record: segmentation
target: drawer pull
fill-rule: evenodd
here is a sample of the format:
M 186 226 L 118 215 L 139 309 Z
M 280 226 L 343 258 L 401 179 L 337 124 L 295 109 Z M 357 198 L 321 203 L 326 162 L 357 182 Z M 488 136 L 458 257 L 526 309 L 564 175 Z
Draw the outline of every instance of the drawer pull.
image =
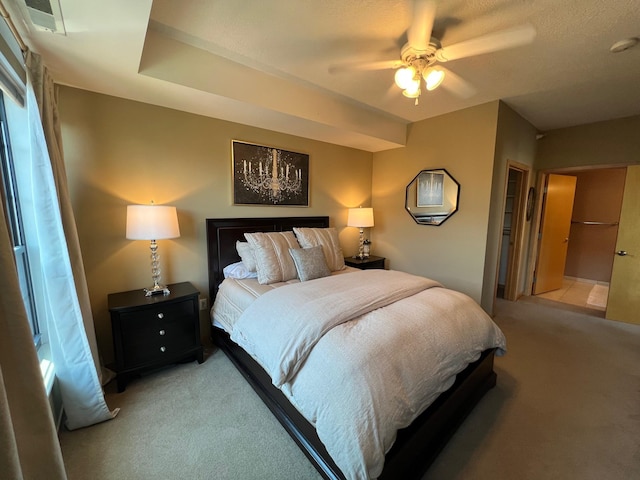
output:
M 166 351 L 166 347 L 165 346 L 161 346 L 160 349 L 161 352 L 165 352 Z
M 159 335 L 164 336 L 166 332 L 165 331 L 164 329 L 163 329 L 159 331 Z
M 164 314 L 162 313 L 158 313 L 158 315 L 157 315 L 159 319 L 163 319 L 164 318 Z

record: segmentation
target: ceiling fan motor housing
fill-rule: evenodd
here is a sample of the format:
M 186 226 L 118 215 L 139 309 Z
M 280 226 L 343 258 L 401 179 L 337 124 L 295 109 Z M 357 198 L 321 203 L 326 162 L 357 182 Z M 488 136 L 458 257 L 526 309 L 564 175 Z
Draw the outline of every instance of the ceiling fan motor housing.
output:
M 419 64 L 422 64 L 422 69 L 433 64 L 437 61 L 436 52 L 440 47 L 440 42 L 436 39 L 432 37 L 427 49 L 423 50 L 419 50 L 413 47 L 408 43 L 404 45 L 401 51 L 401 57 L 406 66 L 413 66 L 417 69 Z M 420 62 L 417 65 L 416 62 Z

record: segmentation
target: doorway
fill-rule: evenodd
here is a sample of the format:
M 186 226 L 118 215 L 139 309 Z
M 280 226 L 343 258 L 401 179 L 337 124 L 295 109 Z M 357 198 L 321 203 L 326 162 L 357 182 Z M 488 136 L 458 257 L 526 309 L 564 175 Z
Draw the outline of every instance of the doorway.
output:
M 606 311 L 621 209 L 625 185 L 626 167 L 572 170 L 568 172 L 557 172 L 569 176 L 576 176 L 576 185 L 572 211 L 568 228 L 566 260 L 564 265 L 554 265 L 562 271 L 561 283 L 551 290 L 536 290 L 535 283 L 540 272 L 536 270 L 533 275 L 532 292 L 536 297 L 602 312 Z M 541 214 L 539 237 L 543 235 Z M 544 183 L 552 173 L 544 173 Z M 540 255 L 539 247 L 536 256 L 536 266 Z
M 504 202 L 502 228 L 496 297 L 515 301 L 524 289 L 518 287 L 521 277 L 521 271 L 524 234 L 524 228 L 526 220 L 527 198 L 527 187 L 529 183 L 529 167 L 512 161 L 508 161 Z

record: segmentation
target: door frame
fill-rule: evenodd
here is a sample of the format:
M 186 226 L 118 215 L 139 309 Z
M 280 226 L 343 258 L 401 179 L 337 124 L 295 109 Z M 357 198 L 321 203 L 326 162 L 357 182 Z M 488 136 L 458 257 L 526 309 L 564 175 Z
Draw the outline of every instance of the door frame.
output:
M 513 247 L 509 249 L 507 264 L 507 275 L 505 280 L 504 299 L 515 301 L 524 292 L 519 287 L 523 266 L 523 253 L 525 249 L 524 241 L 525 237 L 527 198 L 530 183 L 531 167 L 511 160 L 507 160 L 506 173 L 504 178 L 502 206 L 501 211 L 500 232 L 504 232 L 504 213 L 506 208 L 509 176 L 510 169 L 520 172 L 520 181 L 516 188 L 514 200 L 514 207 L 512 215 L 511 229 L 514 236 Z M 494 303 L 498 288 L 500 265 L 500 260 L 503 244 L 503 234 L 499 238 L 497 266 L 494 293 Z
M 517 300 L 522 291 L 519 287 L 522 271 L 522 253 L 524 249 L 524 234 L 526 223 L 527 197 L 529 189 L 530 175 L 530 167 L 516 162 L 507 161 L 507 176 L 506 180 L 508 183 L 509 172 L 512 170 L 519 172 L 520 176 L 516 189 L 514 200 L 512 219 L 511 235 L 513 239 L 513 245 L 509 250 L 507 265 L 507 274 L 505 282 L 504 298 L 513 301 Z M 506 205 L 507 188 L 507 184 L 505 184 L 505 203 Z

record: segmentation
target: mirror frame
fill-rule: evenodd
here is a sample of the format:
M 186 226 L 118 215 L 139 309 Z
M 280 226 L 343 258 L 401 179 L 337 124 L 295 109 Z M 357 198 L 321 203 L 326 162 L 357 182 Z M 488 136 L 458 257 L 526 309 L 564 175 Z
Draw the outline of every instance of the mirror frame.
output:
M 459 207 L 460 189 L 460 184 L 449 173 L 446 169 L 442 168 L 421 170 L 406 187 L 405 205 L 405 209 L 418 225 L 440 226 L 458 211 Z M 424 174 L 428 174 L 443 175 L 439 178 L 435 176 L 432 178 L 436 186 L 441 185 L 435 192 L 429 193 L 424 197 L 425 201 L 424 205 L 418 205 L 419 192 L 418 189 L 418 178 Z M 437 202 L 432 205 L 425 203 L 430 201 Z M 446 207 L 446 211 L 442 210 Z

